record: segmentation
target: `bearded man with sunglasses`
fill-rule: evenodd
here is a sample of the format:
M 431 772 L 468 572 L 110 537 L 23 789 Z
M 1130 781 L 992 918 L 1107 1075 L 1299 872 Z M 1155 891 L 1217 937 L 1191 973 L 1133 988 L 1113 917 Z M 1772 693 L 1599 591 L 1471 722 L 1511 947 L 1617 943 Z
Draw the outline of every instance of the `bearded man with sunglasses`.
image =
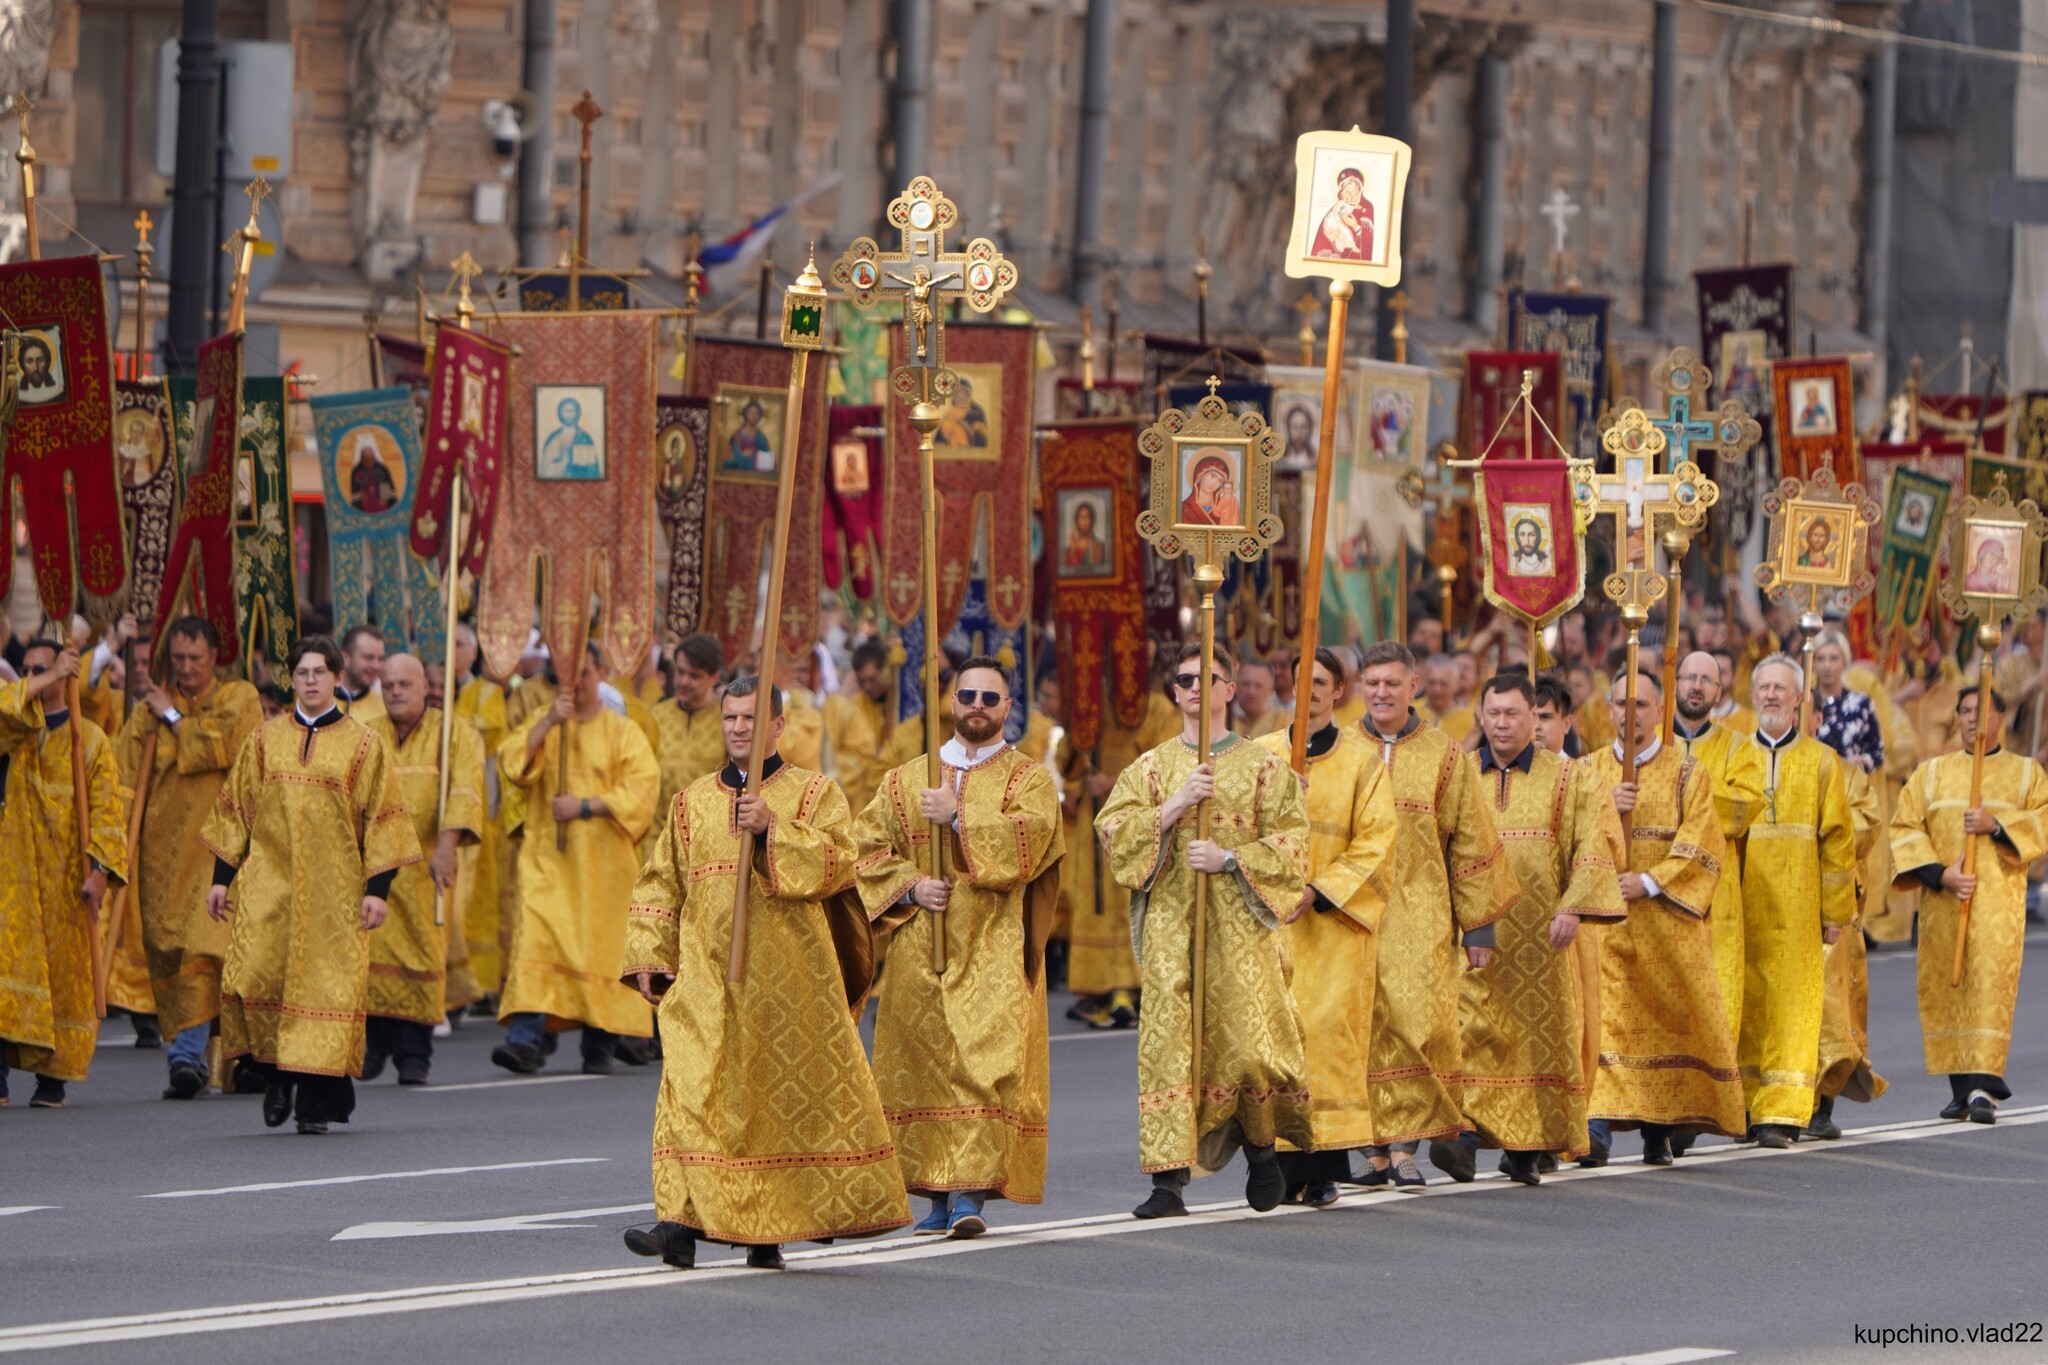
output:
M 951 701 L 953 737 L 940 748 L 941 781 L 933 788 L 922 756 L 889 771 L 855 825 L 858 888 L 873 924 L 895 936 L 876 1024 L 873 1071 L 908 1189 L 932 1202 L 916 1234 L 971 1238 L 986 1230 L 983 1207 L 988 1198 L 1041 1203 L 1047 1160 L 1049 1066 L 1043 954 L 1058 911 L 1059 864 L 1064 848 L 1058 795 L 1048 770 L 1003 740 L 1010 703 L 1008 675 L 996 658 L 977 656 L 960 664 Z M 947 964 L 942 975 L 932 967 L 932 935 L 944 934 Z M 933 868 L 933 826 L 942 828 L 943 868 Z

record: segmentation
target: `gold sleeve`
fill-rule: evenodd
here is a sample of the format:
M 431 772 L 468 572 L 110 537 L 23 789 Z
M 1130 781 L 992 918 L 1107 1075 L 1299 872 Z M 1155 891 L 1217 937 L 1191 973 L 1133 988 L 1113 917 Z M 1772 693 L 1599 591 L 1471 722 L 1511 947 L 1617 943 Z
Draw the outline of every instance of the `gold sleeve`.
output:
M 1850 803 L 1843 775 L 1844 764 L 1830 751 L 1821 755 L 1819 827 L 1817 831 L 1820 863 L 1820 905 L 1823 925 L 1850 925 L 1859 911 L 1856 889 L 1857 851 Z
M 1918 869 L 1929 866 L 1945 866 L 1946 862 L 1935 848 L 1928 824 L 1928 810 L 1936 780 L 1936 768 L 1940 760 L 1936 759 L 1921 765 L 1901 789 L 1889 826 L 1894 890 L 1924 890 L 1924 884 L 1916 874 Z M 2008 832 L 2012 830 L 2012 821 L 2006 821 Z
M 1157 874 L 1169 844 L 1160 827 L 1160 805 L 1151 794 L 1153 763 L 1150 753 L 1142 754 L 1122 771 L 1095 817 L 1095 831 L 1106 855 L 1105 864 L 1117 883 L 1133 891 L 1148 889 Z
M 629 722 L 613 727 L 617 735 L 617 764 L 608 787 L 597 795 L 604 801 L 612 821 L 616 823 L 629 842 L 637 844 L 648 830 L 659 795 L 660 773 L 653 749 L 639 727 Z
M 209 706 L 185 718 L 170 736 L 176 752 L 178 773 L 185 776 L 224 770 L 230 766 L 247 736 L 258 728 L 262 721 L 261 701 L 255 689 L 247 682 L 232 680 L 220 684 Z
M 1646 872 L 1659 887 L 1659 899 L 1688 916 L 1705 920 L 1711 911 L 1715 889 L 1724 871 L 1725 842 L 1714 807 L 1713 784 L 1704 770 L 1693 768 L 1682 778 L 1683 794 L 1678 832 L 1666 856 Z
M 652 846 L 641 868 L 630 898 L 620 979 L 631 986 L 640 971 L 671 976 L 677 975 L 680 918 L 687 901 L 690 853 L 689 793 L 687 788 L 673 796 L 670 808 L 654 835 Z
M 1037 763 L 1012 766 L 1007 773 L 968 779 L 960 812 L 959 843 L 964 859 L 964 881 L 980 889 L 999 892 L 1017 889 L 1033 879 L 1063 854 L 1060 812 L 1050 773 Z
M 84 723 L 90 726 L 85 732 L 90 828 L 87 846 L 90 857 L 108 870 L 109 882 L 119 886 L 127 881 L 128 855 L 126 825 L 129 802 L 122 784 L 113 744 L 100 728 L 73 717 L 72 724 Z
M 1390 777 L 1377 754 L 1367 754 L 1360 766 L 1351 801 L 1351 839 L 1341 854 L 1318 871 L 1308 882 L 1347 920 L 1365 930 L 1376 932 L 1391 894 L 1398 822 Z
M 366 740 L 352 795 L 360 820 L 363 874 L 367 879 L 385 871 L 421 861 L 422 856 L 413 819 L 395 771 L 396 765 L 390 747 L 375 732 L 366 730 Z
M 912 835 L 899 828 L 894 805 L 901 797 L 904 770 L 898 768 L 883 775 L 876 793 L 854 821 L 854 834 L 856 883 L 866 915 L 881 928 L 893 928 L 909 918 L 912 908 L 901 904 L 904 893 L 926 872 L 914 857 L 929 845 L 922 826 Z
M 793 815 L 772 814 L 758 854 L 767 874 L 762 890 L 771 897 L 815 903 L 849 887 L 853 882 L 856 862 L 852 820 L 845 795 L 837 783 L 821 775 L 813 774 Z
M 1256 810 L 1258 839 L 1229 847 L 1237 860 L 1237 878 L 1253 916 L 1271 929 L 1297 917 L 1303 892 L 1309 830 L 1307 812 L 1300 784 L 1294 772 L 1277 758 L 1259 751 L 1265 760 L 1259 770 Z
M 236 868 L 240 867 L 248 852 L 256 793 L 259 785 L 260 751 L 264 738 L 263 727 L 257 727 L 245 740 L 201 828 L 199 839 L 216 857 Z
M 1621 898 L 1608 821 L 1618 823 L 1608 794 L 1597 774 L 1583 764 L 1573 764 L 1560 832 L 1559 856 L 1565 861 L 1566 877 L 1556 911 L 1593 919 L 1620 919 L 1626 916 L 1626 904 Z
M 1451 771 L 1436 809 L 1440 833 L 1448 846 L 1446 860 L 1455 920 L 1461 933 L 1468 933 L 1495 921 L 1520 902 L 1521 890 L 1508 861 L 1489 807 L 1481 794 L 1475 760 L 1461 752 L 1452 755 Z

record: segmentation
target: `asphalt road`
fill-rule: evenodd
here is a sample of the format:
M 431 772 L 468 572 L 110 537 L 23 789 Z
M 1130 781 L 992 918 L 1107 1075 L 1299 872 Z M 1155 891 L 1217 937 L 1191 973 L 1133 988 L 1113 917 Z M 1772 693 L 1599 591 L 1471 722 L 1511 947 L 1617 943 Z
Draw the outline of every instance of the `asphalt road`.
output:
M 495 1031 L 472 1025 L 439 1045 L 432 1087 L 363 1086 L 354 1123 L 322 1139 L 263 1129 L 253 1097 L 161 1102 L 163 1054 L 133 1050 L 126 1024 L 110 1024 L 90 1082 L 73 1087 L 69 1110 L 0 1109 L 0 1354 L 47 1351 L 90 1362 L 434 1359 L 436 1365 L 547 1360 L 913 1361 L 970 1356 L 1069 1362 L 1246 1359 L 1493 1362 L 2048 1360 L 2048 1298 L 2034 1217 L 2048 1184 L 2048 937 L 2030 948 L 2009 1079 L 2016 1093 L 1995 1128 L 1937 1122 L 1947 1084 L 1923 1076 L 1909 951 L 1880 953 L 1871 963 L 1873 1054 L 1893 1089 L 1874 1105 L 1841 1108 L 1848 1139 L 1779 1153 L 1706 1145 L 1668 1172 L 1640 1167 L 1625 1136 L 1621 1162 L 1524 1190 L 1491 1174 L 1460 1188 L 1437 1176 L 1422 1195 L 1352 1192 L 1336 1210 L 1250 1214 L 1238 1167 L 1191 1187 L 1192 1219 L 1140 1225 L 1127 1212 L 1147 1191 L 1135 1160 L 1134 1034 L 1072 1033 L 1054 1004 L 1052 1162 L 1045 1205 L 991 1205 L 993 1232 L 975 1243 L 892 1239 L 792 1251 L 789 1273 L 747 1271 L 724 1249 L 703 1247 L 697 1272 L 669 1272 L 625 1253 L 618 1231 L 649 1216 L 646 1153 L 656 1079 L 651 1069 L 598 1080 L 572 1075 L 571 1046 L 539 1080 L 510 1079 L 487 1061 Z M 1972 1345 L 1967 1332 L 2021 1323 L 2025 1344 Z M 1920 1344 L 1859 1340 L 1857 1330 L 1920 1329 Z

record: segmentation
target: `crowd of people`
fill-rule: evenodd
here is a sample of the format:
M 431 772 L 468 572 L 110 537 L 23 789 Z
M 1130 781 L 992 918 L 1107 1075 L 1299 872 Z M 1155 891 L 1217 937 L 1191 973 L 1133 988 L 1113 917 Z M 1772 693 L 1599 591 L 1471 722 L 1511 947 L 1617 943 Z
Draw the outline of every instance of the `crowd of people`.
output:
M 61 1110 L 99 1045 L 95 994 L 166 1054 L 165 1100 L 257 1094 L 264 1123 L 315 1136 L 351 1119 L 357 1080 L 431 1085 L 434 1039 L 458 1026 L 503 1028 L 491 1060 L 515 1076 L 542 1072 L 571 1033 L 584 1071 L 662 1067 L 652 1149 L 656 1221 L 626 1234 L 630 1250 L 688 1268 L 701 1241 L 747 1247 L 750 1265 L 779 1267 L 784 1243 L 889 1232 L 975 1237 L 992 1201 L 1039 1202 L 1047 1185 L 1049 991 L 1071 990 L 1077 1023 L 1137 1030 L 1139 1219 L 1185 1215 L 1187 1184 L 1245 1154 L 1248 1204 L 1331 1206 L 1344 1185 L 1409 1190 L 1476 1175 L 1482 1150 L 1528 1186 L 1565 1161 L 1598 1167 L 1634 1131 L 1646 1165 L 1668 1166 L 1704 1134 L 1773 1147 L 1840 1137 L 1835 1105 L 1883 1093 L 1865 1035 L 1867 946 L 1917 938 L 1925 1066 L 1953 1089 L 1942 1117 L 1992 1124 L 2002 1101 L 2030 886 L 2048 852 L 2048 772 L 2006 742 L 2022 716 L 2039 741 L 2040 621 L 1992 657 L 1952 661 L 1933 642 L 1865 659 L 1832 627 L 1803 653 L 1791 619 L 1736 590 L 1690 606 L 1667 673 L 1654 635 L 1631 678 L 1610 619 L 1567 616 L 1534 662 L 1526 633 L 1496 619 L 1455 647 L 1419 612 L 1407 642 L 1317 648 L 1302 696 L 1295 660 L 1165 648 L 1136 726 L 1106 707 L 1094 744 L 1073 743 L 1049 668 L 1020 727 L 1009 659 L 949 656 L 936 698 L 949 737 L 929 767 L 923 719 L 897 720 L 898 654 L 881 637 L 839 641 L 766 681 L 697 634 L 616 675 L 595 650 L 572 666 L 535 643 L 513 678 L 484 677 L 472 632 L 459 628 L 454 679 L 365 626 L 299 639 L 275 685 L 224 677 L 214 628 L 196 616 L 169 625 L 158 669 L 133 634 L 11 641 L 0 694 L 0 1103 Z M 73 732 L 81 736 L 87 799 L 75 800 Z M 1981 733 L 1988 756 L 1973 800 L 1971 752 Z M 1305 731 L 1306 774 L 1289 767 L 1296 727 Z M 858 1028 L 876 996 L 871 1052 Z

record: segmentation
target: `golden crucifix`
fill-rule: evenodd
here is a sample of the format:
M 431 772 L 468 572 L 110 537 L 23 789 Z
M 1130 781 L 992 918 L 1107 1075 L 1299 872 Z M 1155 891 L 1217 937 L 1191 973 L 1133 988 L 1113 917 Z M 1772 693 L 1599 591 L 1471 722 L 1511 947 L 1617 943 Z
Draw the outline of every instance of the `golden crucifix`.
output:
M 249 279 L 257 244 L 263 240 L 258 221 L 259 205 L 273 193 L 266 180 L 259 176 L 244 188 L 250 202 L 247 222 L 223 244 L 222 250 L 236 253 L 236 264 L 230 299 L 226 330 L 231 333 L 243 330 Z

